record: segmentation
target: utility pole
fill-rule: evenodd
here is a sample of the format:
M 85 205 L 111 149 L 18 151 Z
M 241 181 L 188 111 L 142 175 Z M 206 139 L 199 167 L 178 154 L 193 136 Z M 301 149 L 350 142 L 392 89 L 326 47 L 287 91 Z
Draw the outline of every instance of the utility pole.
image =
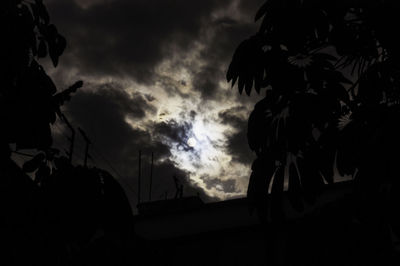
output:
M 91 143 L 90 139 L 88 138 L 86 134 L 82 129 L 78 127 L 78 129 L 80 133 L 84 139 L 86 143 L 85 153 L 84 160 L 84 167 L 87 167 L 87 160 L 90 155 L 89 154 L 89 146 Z
M 72 165 L 72 159 L 74 147 L 75 135 L 75 130 L 63 113 L 62 112 L 60 116 L 70 130 L 71 132 L 71 136 L 68 138 L 66 138 L 70 141 L 70 145 L 68 153 L 69 161 Z
M 173 177 L 176 188 L 176 190 L 175 199 L 182 198 L 183 196 L 183 186 L 176 176 L 175 174 Z
M 151 201 L 152 188 L 152 184 L 153 170 L 153 163 L 154 155 L 152 151 L 151 156 L 151 161 L 150 176 L 149 194 L 149 201 Z
M 139 150 L 138 167 L 138 204 L 140 204 L 141 200 L 141 150 Z

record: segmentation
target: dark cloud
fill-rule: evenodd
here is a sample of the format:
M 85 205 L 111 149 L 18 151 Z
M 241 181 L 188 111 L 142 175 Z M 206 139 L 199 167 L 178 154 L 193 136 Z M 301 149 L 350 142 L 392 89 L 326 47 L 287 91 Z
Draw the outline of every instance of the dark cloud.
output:
M 238 131 L 234 133 L 227 135 L 228 142 L 227 147 L 229 154 L 231 154 L 234 161 L 241 162 L 241 163 L 250 165 L 255 157 L 250 149 L 247 144 L 247 115 L 246 109 L 242 106 L 235 106 L 219 113 L 219 118 L 221 119 L 221 123 L 226 125 L 230 125 Z
M 157 77 L 157 80 L 168 95 L 170 97 L 178 96 L 182 98 L 190 100 L 190 94 L 187 92 L 183 92 L 181 88 L 179 87 L 183 86 L 186 87 L 187 85 L 185 81 L 181 81 L 177 83 L 177 82 L 170 77 L 166 76 L 161 76 Z
M 73 125 L 83 128 L 93 143 L 90 147 L 90 154 L 92 158 L 90 164 L 110 171 L 122 184 L 130 198 L 132 206 L 136 206 L 137 198 L 138 152 L 142 150 L 142 172 L 144 181 L 142 191 L 147 199 L 148 188 L 146 184 L 149 174 L 151 152 L 154 152 L 155 159 L 154 170 L 154 195 L 163 194 L 165 190 L 172 194 L 175 185 L 171 182 L 173 174 L 177 176 L 185 186 L 189 187 L 188 174 L 185 170 L 179 169 L 168 158 L 170 154 L 170 147 L 151 137 L 151 132 L 134 128 L 126 122 L 125 116 L 129 116 L 142 119 L 147 113 L 152 112 L 153 108 L 143 95 L 136 93 L 130 95 L 122 90 L 118 84 L 110 83 L 95 88 L 87 87 L 75 95 L 65 108 L 65 113 Z M 162 123 L 154 126 L 156 131 L 171 138 L 178 139 L 181 129 L 177 126 L 168 127 Z M 77 134 L 75 154 L 74 152 L 75 163 L 82 163 L 84 142 L 81 137 Z M 65 129 L 64 134 L 54 135 L 55 141 L 58 145 L 67 147 L 65 136 L 69 134 Z M 205 200 L 209 199 L 204 193 L 195 188 L 186 188 L 184 193 L 193 195 L 200 193 Z
M 152 200 L 164 199 L 166 194 L 168 198 L 173 198 L 176 193 L 176 188 L 174 180 L 174 175 L 178 180 L 179 184 L 183 184 L 183 196 L 192 196 L 196 195 L 200 196 L 203 200 L 207 202 L 215 200 L 204 193 L 204 191 L 194 187 L 190 182 L 189 178 L 189 174 L 183 170 L 179 169 L 175 167 L 170 167 L 174 165 L 172 161 L 167 160 L 162 162 L 154 164 L 152 186 Z M 150 181 L 150 168 L 149 161 L 147 161 L 147 165 L 143 167 L 143 188 L 142 188 L 144 200 L 148 199 L 149 195 Z
M 130 95 L 122 90 L 118 84 L 104 84 L 92 91 L 90 88 L 84 89 L 76 94 L 66 108 L 66 113 L 74 125 L 83 128 L 90 137 L 97 148 L 102 152 L 108 155 L 111 161 L 121 169 L 121 171 L 131 175 L 133 167 L 131 161 L 136 159 L 139 150 L 147 151 L 156 150 L 159 156 L 169 157 L 169 149 L 166 145 L 153 141 L 149 132 L 133 127 L 127 123 L 126 118 L 143 119 L 148 112 L 152 113 L 154 107 L 147 102 L 143 96 L 137 93 Z
M 138 197 L 133 194 L 137 193 L 138 151 L 142 150 L 144 197 L 147 198 L 150 155 L 154 152 L 156 160 L 154 167 L 153 200 L 162 197 L 167 190 L 170 197 L 176 192 L 172 177 L 176 175 L 184 185 L 186 195 L 193 195 L 199 192 L 203 199 L 214 200 L 206 196 L 203 191 L 190 186 L 189 174 L 169 159 L 171 154 L 170 149 L 178 146 L 190 156 L 196 157 L 196 152 L 186 144 L 191 131 L 191 122 L 198 118 L 200 112 L 207 112 L 198 106 L 193 106 L 178 115 L 177 120 L 170 120 L 159 123 L 150 122 L 149 118 L 154 118 L 157 111 L 155 106 L 164 100 L 151 92 L 151 85 L 147 93 L 129 92 L 118 82 L 122 77 L 147 85 L 157 83 L 172 96 L 178 96 L 189 101 L 194 96 L 181 88 L 191 85 L 187 80 L 177 80 L 167 75 L 155 75 L 154 70 L 161 61 L 189 53 L 195 42 L 199 42 L 204 48 L 197 57 L 200 63 L 194 67 L 189 64 L 185 67 L 194 78 L 193 83 L 194 89 L 200 91 L 203 100 L 226 101 L 228 92 L 235 103 L 254 104 L 255 97 L 240 97 L 236 91 L 221 90 L 219 83 L 225 79 L 225 73 L 235 48 L 244 39 L 256 31 L 257 27 L 252 20 L 261 0 L 240 1 L 241 16 L 231 14 L 216 18 L 212 15 L 215 10 L 227 7 L 234 0 L 208 0 L 196 1 L 174 0 L 48 0 L 47 5 L 53 22 L 67 39 L 68 47 L 52 77 L 64 86 L 75 81 L 68 79 L 76 73 L 83 76 L 87 75 L 101 83 L 103 76 L 110 77 L 116 82 L 104 84 L 100 86 L 89 84 L 74 96 L 65 108 L 66 114 L 75 126 L 81 126 L 94 143 L 90 149 L 93 159 L 91 163 L 104 168 L 117 175 L 101 155 L 123 176 L 124 187 L 136 191 L 128 193 L 133 205 Z M 236 107 L 220 113 L 221 123 L 232 126 L 238 133 L 227 135 L 229 146 L 221 147 L 214 143 L 215 148 L 226 148 L 236 162 L 251 163 L 252 155 L 247 146 L 246 133 L 247 124 L 246 107 Z M 235 192 L 235 180 L 221 181 L 217 179 L 207 178 L 208 186 L 221 186 L 225 192 Z M 78 136 L 76 147 L 76 160 L 81 160 L 84 144 Z M 65 137 L 62 135 L 55 135 L 56 140 Z M 193 167 L 202 168 L 201 161 Z M 133 128 L 128 122 L 137 123 Z M 240 21 L 244 17 L 250 17 L 245 21 Z
M 149 94 L 146 94 L 144 95 L 147 101 L 151 102 L 155 100 L 156 99 L 153 95 Z
M 208 64 L 195 74 L 195 78 L 193 82 L 196 89 L 200 91 L 203 99 L 209 100 L 210 99 L 215 99 L 218 92 L 219 87 L 219 83 L 221 79 L 221 76 L 223 76 L 223 71 L 219 68 L 210 64 Z
M 206 185 L 207 189 L 215 188 L 215 189 L 223 191 L 229 193 L 233 193 L 238 192 L 236 188 L 236 180 L 233 179 L 221 180 L 217 178 L 210 178 L 207 176 L 203 176 L 202 179 Z
M 189 114 L 191 119 L 194 120 L 196 118 L 197 114 L 197 112 L 193 110 L 191 110 Z
M 250 166 L 254 159 L 255 159 L 255 155 L 250 149 L 247 144 L 247 128 L 241 128 L 237 133 L 227 136 L 228 140 L 228 144 L 227 147 L 228 151 L 232 156 L 233 161 L 236 161 Z
M 73 1 L 67 0 L 58 0 L 48 2 L 48 7 L 52 15 L 52 19 L 66 37 L 68 41 L 68 53 L 63 59 L 70 65 L 74 66 L 87 73 L 98 74 L 106 74 L 129 75 L 133 76 L 139 81 L 147 82 L 151 81 L 153 70 L 157 63 L 176 50 L 180 51 L 190 49 L 193 40 L 198 37 L 204 21 L 209 17 L 214 9 L 227 4 L 230 0 L 207 0 L 197 1 L 175 0 L 118 0 L 105 2 L 83 9 Z
M 181 123 L 176 122 L 178 121 L 173 120 L 169 120 L 169 121 L 159 123 L 154 125 L 154 135 L 159 138 L 168 138 L 170 142 L 177 143 L 182 143 L 186 141 L 189 137 L 189 132 L 191 131 L 192 127 L 191 123 L 189 121 Z
M 218 114 L 222 124 L 229 125 L 230 125 L 234 128 L 240 128 L 247 127 L 247 125 L 246 108 L 243 106 L 235 106 L 228 109 L 222 111 Z
M 212 39 L 209 40 L 207 48 L 202 51 L 200 57 L 205 63 L 198 72 L 193 73 L 195 77 L 194 84 L 194 88 L 200 91 L 202 96 L 206 100 L 223 100 L 226 96 L 225 92 L 221 91 L 219 83 L 221 80 L 225 80 L 226 72 L 233 54 L 233 52 L 240 43 L 240 42 L 249 37 L 252 33 L 256 32 L 257 28 L 255 24 L 250 20 L 246 22 L 236 20 L 229 17 L 222 17 L 210 22 L 209 27 L 213 29 L 214 33 Z
M 87 85 L 83 90 L 78 92 L 67 106 L 67 114 L 70 114 L 75 123 L 85 126 L 87 131 L 91 133 L 93 139 L 100 142 L 105 145 L 107 150 L 112 151 L 123 146 L 128 143 L 133 144 L 146 142 L 150 144 L 151 140 L 148 133 L 133 129 L 125 120 L 126 116 L 135 119 L 143 119 L 147 113 L 153 114 L 155 109 L 141 94 L 137 93 L 130 95 L 123 90 L 119 84 L 113 83 L 99 85 L 94 89 Z
M 256 13 L 260 8 L 266 1 L 267 0 L 254 0 L 250 1 L 244 0 L 240 0 L 239 3 L 238 7 L 241 11 L 242 13 L 247 15 L 251 17 L 252 20 L 254 18 Z
M 200 155 L 198 151 L 197 151 L 192 147 L 188 145 L 188 139 L 191 137 L 192 125 L 189 121 L 179 123 L 173 119 L 168 121 L 154 124 L 154 129 L 153 133 L 155 138 L 161 141 L 168 143 L 169 147 L 173 147 L 182 152 L 188 152 L 186 155 L 193 159 L 195 158 L 198 159 Z

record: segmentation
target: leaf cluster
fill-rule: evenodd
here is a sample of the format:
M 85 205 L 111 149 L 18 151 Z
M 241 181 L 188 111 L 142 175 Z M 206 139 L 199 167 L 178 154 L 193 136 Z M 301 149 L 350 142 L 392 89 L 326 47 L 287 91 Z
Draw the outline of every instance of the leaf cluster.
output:
M 289 0 L 285 1 L 269 0 L 257 12 L 255 20 L 261 20 L 258 32 L 244 41 L 237 47 L 227 72 L 227 80 L 238 87 L 239 93 L 245 91 L 248 96 L 253 89 L 258 93 L 264 88 L 266 97 L 256 104 L 248 123 L 248 144 L 258 156 L 253 164 L 248 191 L 249 199 L 259 205 L 270 189 L 272 196 L 271 216 L 281 217 L 282 196 L 285 184 L 294 209 L 303 210 L 305 202 L 312 203 L 325 184 L 334 182 L 335 173 L 363 178 L 362 184 L 371 184 L 368 180 L 387 174 L 382 180 L 393 183 L 396 167 L 387 165 L 389 161 L 395 164 L 394 158 L 400 159 L 395 150 L 399 143 L 394 124 L 400 118 L 399 107 L 399 40 L 391 28 L 400 23 L 399 10 L 392 1 L 333 1 Z M 385 173 L 384 169 L 391 169 L 392 173 Z
M 39 63 L 39 59 L 49 57 L 55 68 L 58 64 L 59 59 L 66 47 L 66 40 L 58 31 L 55 25 L 51 24 L 46 8 L 41 0 L 28 1 L 6 0 L 1 5 L 0 27 L 3 37 L 0 43 L 1 58 L 0 71 L 0 123 L 2 127 L 0 138 L 2 143 L 16 143 L 18 149 L 23 148 L 35 148 L 44 150 L 50 147 L 52 142 L 51 133 L 49 124 L 55 122 L 56 114 L 60 112 L 59 108 L 82 83 L 77 83 L 65 91 L 57 94 L 57 89 L 54 83 Z

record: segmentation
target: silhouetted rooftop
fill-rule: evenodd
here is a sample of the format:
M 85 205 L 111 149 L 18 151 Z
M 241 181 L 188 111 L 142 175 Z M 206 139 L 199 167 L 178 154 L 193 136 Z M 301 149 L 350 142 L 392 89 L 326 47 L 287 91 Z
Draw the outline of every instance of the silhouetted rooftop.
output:
M 214 232 L 222 230 L 229 230 L 235 228 L 252 227 L 260 225 L 259 219 L 255 212 L 250 212 L 247 198 L 241 198 L 218 202 L 208 203 L 203 203 L 199 197 L 185 197 L 184 198 L 165 200 L 143 203 L 138 205 L 139 214 L 135 218 L 135 230 L 138 235 L 146 239 L 165 239 L 165 238 L 185 236 L 208 232 Z M 314 205 L 306 204 L 303 212 L 295 211 L 286 196 L 283 200 L 283 207 L 286 217 L 290 220 L 301 218 L 328 203 L 333 202 L 347 194 L 351 190 L 352 182 L 350 181 L 327 185 Z
M 196 196 L 191 196 L 193 197 L 188 197 L 173 199 L 161 200 L 148 202 L 144 202 L 137 205 L 139 215 L 147 215 L 162 214 L 174 212 L 178 212 L 191 210 L 199 208 L 203 206 L 204 202 L 200 198 Z

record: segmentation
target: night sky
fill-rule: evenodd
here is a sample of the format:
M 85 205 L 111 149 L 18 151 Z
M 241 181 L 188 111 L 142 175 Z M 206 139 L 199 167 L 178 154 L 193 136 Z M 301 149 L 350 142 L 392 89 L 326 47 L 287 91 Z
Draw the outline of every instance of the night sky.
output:
M 235 49 L 241 41 L 256 32 L 257 25 L 254 21 L 254 14 L 263 1 L 259 0 L 106 0 L 47 0 L 46 4 L 52 21 L 66 38 L 68 45 L 57 68 L 53 68 L 49 62 L 41 61 L 59 89 L 64 89 L 77 80 L 83 80 L 86 84 L 63 108 L 65 114 L 74 126 L 83 128 L 92 141 L 89 164 L 110 171 L 123 186 L 134 207 L 137 202 L 138 151 L 142 150 L 142 201 L 148 200 L 148 189 L 151 151 L 155 153 L 152 200 L 174 197 L 175 193 L 174 174 L 184 185 L 184 196 L 199 195 L 206 201 L 243 197 L 246 193 L 251 163 L 255 156 L 248 148 L 246 136 L 248 115 L 261 95 L 244 96 L 239 94 L 236 88 L 232 89 L 225 79 L 225 73 Z M 66 137 L 70 133 L 61 121 L 53 126 L 54 146 L 62 150 L 68 147 Z M 78 136 L 73 163 L 82 163 L 84 141 Z

